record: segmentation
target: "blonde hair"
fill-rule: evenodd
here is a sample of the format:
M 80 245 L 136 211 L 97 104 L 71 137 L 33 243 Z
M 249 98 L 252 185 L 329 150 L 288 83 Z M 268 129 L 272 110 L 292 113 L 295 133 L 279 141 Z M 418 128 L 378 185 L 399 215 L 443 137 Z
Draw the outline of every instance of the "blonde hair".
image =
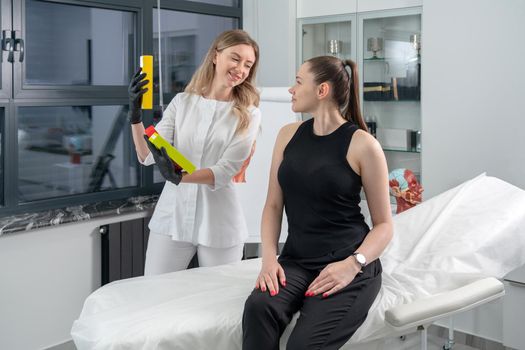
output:
M 213 62 L 216 52 L 220 52 L 229 47 L 244 44 L 251 46 L 253 48 L 255 56 L 255 61 L 251 68 L 248 76 L 241 84 L 233 87 L 232 92 L 233 105 L 232 109 L 235 115 L 240 119 L 236 131 L 242 131 L 248 128 L 250 121 L 248 107 L 253 106 L 258 106 L 260 101 L 259 93 L 255 87 L 255 79 L 259 58 L 259 48 L 257 43 L 243 30 L 230 30 L 224 32 L 218 36 L 210 47 L 202 63 L 193 76 L 191 80 L 185 89 L 185 92 L 197 94 L 202 96 L 206 94 L 211 86 L 215 72 L 215 66 Z

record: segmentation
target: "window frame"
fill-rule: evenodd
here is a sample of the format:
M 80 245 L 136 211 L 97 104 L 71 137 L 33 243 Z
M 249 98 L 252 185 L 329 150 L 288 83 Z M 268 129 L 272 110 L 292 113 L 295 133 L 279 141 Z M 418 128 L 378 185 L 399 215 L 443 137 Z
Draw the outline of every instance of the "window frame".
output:
M 119 98 L 127 98 L 127 87 L 116 85 L 70 86 L 72 85 L 38 85 L 24 84 L 24 64 L 18 61 L 18 54 L 15 53 L 15 58 L 13 76 L 13 99 L 36 99 L 40 98 L 53 99 L 85 97 L 86 98 L 103 98 L 109 95 Z M 122 0 L 109 0 L 105 1 L 101 0 L 86 1 L 78 0 L 44 0 L 45 2 L 94 8 L 132 12 L 136 17 L 135 30 L 137 34 L 135 41 L 135 46 L 136 50 L 140 49 L 139 43 L 143 40 L 142 31 L 142 17 L 143 9 L 139 0 L 129 0 L 128 4 Z M 13 11 L 13 30 L 20 32 L 23 40 L 26 41 L 25 16 L 25 0 L 14 0 Z M 138 57 L 134 57 L 134 65 L 138 64 Z

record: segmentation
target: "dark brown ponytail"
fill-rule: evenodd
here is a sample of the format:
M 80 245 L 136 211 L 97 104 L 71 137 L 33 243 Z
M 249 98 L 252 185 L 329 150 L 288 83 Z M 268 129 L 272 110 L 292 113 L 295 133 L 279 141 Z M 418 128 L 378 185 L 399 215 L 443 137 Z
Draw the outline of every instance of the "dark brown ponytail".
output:
M 344 65 L 350 67 L 350 83 L 349 100 L 343 115 L 348 120 L 352 120 L 356 124 L 363 130 L 367 131 L 367 127 L 362 117 L 360 105 L 359 86 L 359 80 L 357 72 L 357 66 L 355 62 L 351 60 L 343 61 Z
M 316 84 L 320 84 L 326 82 L 330 83 L 332 87 L 332 97 L 339 107 L 342 115 L 345 119 L 354 123 L 361 129 L 368 131 L 367 127 L 361 115 L 359 95 L 359 82 L 356 63 L 351 60 L 341 60 L 332 56 L 319 56 L 305 61 L 309 63 L 309 70 L 314 76 L 314 80 Z

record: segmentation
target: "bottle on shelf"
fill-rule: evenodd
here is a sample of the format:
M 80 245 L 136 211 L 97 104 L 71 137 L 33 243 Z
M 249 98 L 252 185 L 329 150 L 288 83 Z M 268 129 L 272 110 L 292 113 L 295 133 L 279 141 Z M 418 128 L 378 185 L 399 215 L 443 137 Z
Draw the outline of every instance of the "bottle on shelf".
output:
M 365 122 L 367 126 L 369 132 L 372 136 L 376 137 L 377 127 L 377 123 L 375 117 L 376 116 L 372 116 L 368 115 L 369 116 L 365 116 Z

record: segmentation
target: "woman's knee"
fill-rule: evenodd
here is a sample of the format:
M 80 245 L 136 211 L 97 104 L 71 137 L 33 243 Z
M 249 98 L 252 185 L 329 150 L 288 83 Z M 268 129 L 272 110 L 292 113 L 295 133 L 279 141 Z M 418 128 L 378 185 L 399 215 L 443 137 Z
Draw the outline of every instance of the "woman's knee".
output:
M 275 309 L 270 296 L 269 293 L 260 291 L 259 289 L 255 289 L 246 300 L 245 305 L 244 311 L 245 315 L 252 315 L 255 317 L 259 317 L 262 315 L 270 313 Z

